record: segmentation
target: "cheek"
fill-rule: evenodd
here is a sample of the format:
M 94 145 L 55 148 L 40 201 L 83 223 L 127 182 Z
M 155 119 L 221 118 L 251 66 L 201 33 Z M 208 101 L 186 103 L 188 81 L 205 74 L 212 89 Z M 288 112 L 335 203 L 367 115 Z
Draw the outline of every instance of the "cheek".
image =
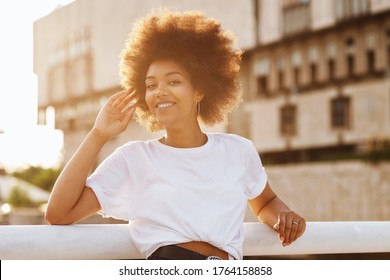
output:
M 145 101 L 148 107 L 152 114 L 153 113 L 154 113 L 153 99 L 154 95 L 155 94 L 148 92 L 150 93 L 146 92 L 145 95 Z

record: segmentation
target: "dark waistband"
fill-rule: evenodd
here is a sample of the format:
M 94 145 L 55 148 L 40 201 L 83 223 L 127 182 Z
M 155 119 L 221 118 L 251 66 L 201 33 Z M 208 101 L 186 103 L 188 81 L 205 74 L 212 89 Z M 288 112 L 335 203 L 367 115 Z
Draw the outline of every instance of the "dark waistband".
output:
M 176 260 L 206 260 L 208 256 L 203 255 L 193 251 L 174 245 L 169 245 L 167 246 L 163 246 L 159 248 L 153 253 L 151 255 L 148 259 L 157 259 Z

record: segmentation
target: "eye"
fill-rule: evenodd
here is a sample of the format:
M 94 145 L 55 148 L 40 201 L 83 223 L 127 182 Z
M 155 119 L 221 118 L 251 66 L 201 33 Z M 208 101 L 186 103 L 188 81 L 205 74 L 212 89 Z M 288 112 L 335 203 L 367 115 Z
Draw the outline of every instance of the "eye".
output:
M 146 84 L 146 89 L 150 90 L 155 88 L 156 86 L 156 84 L 154 83 L 150 83 Z
M 170 85 L 174 86 L 175 85 L 181 84 L 181 81 L 179 80 L 173 80 L 169 82 L 169 86 Z

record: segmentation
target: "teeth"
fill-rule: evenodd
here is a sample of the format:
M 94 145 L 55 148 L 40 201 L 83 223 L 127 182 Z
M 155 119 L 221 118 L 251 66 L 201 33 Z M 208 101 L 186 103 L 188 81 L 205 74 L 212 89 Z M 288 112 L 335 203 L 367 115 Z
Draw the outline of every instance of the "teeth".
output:
M 166 108 L 174 105 L 174 103 L 160 103 L 162 104 L 157 104 L 157 108 Z

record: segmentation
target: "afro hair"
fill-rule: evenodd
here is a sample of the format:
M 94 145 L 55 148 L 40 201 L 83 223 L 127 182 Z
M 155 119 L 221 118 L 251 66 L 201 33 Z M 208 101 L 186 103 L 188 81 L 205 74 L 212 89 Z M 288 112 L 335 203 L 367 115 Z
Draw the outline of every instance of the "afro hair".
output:
M 173 12 L 167 9 L 159 9 L 136 21 L 127 41 L 124 49 L 121 54 L 120 69 L 121 84 L 123 88 L 133 90 L 138 103 L 136 114 L 137 121 L 144 125 L 152 132 L 163 128 L 152 115 L 145 101 L 145 77 L 151 63 L 156 60 L 169 58 L 184 66 L 190 74 L 193 87 L 204 95 L 201 106 L 200 120 L 206 125 L 210 126 L 226 122 L 228 115 L 241 100 L 241 91 L 239 83 L 239 73 L 242 51 L 234 45 L 235 41 L 234 35 L 222 29 L 221 25 L 217 20 L 206 17 L 203 13 L 194 11 L 186 12 Z

